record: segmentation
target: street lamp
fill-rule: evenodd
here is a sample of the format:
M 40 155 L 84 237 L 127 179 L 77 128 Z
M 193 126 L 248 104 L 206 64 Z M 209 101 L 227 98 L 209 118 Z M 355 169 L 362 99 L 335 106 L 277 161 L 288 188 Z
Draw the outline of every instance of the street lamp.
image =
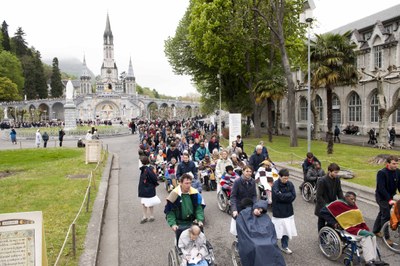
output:
M 308 75 L 307 94 L 307 103 L 308 101 L 307 108 L 307 149 L 309 153 L 311 150 L 311 85 L 310 87 L 311 74 L 310 63 L 311 65 L 310 58 L 310 34 L 311 24 L 313 20 L 311 17 L 305 19 L 308 24 Z
M 219 89 L 219 117 L 218 136 L 221 136 L 222 134 L 222 128 L 221 115 L 222 117 L 221 111 L 222 107 L 221 109 L 221 93 L 222 89 L 221 78 L 220 74 L 217 74 L 218 81 L 219 83 L 219 87 L 216 88 Z

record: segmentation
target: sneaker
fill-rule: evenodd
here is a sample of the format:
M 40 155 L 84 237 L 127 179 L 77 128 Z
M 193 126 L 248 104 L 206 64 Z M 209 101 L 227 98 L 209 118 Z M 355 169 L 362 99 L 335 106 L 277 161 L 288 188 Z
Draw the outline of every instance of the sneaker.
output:
M 148 220 L 148 222 L 152 222 L 156 219 L 154 217 L 150 217 Z
M 144 217 L 140 220 L 140 224 L 143 224 L 147 222 L 148 220 L 148 219 Z
M 287 254 L 292 254 L 293 252 L 287 247 L 285 248 L 281 248 L 282 251 Z
M 379 238 L 382 238 L 383 237 L 383 233 L 382 232 L 379 232 L 375 233 L 375 236 Z

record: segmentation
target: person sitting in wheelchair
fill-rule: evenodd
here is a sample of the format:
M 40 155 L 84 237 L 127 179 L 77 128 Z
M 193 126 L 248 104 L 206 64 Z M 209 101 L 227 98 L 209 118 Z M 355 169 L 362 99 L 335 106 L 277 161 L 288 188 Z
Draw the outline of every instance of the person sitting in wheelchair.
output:
M 194 265 L 199 266 L 208 266 L 208 262 L 205 258 L 208 254 L 208 250 L 206 244 L 206 238 L 204 234 L 199 226 L 194 223 L 192 226 L 182 232 L 179 237 L 178 246 L 181 250 L 182 254 L 182 261 L 181 265 L 185 265 L 192 266 Z
M 376 237 L 370 230 L 366 224 L 361 212 L 356 205 L 356 194 L 351 191 L 345 192 L 344 200 L 339 199 L 327 205 L 321 209 L 320 216 L 327 221 L 328 226 L 330 226 L 336 229 L 343 229 L 348 233 L 355 236 L 355 238 L 360 240 L 360 244 L 363 251 L 364 259 L 367 265 L 388 265 L 382 261 L 378 261 L 379 257 L 377 248 Z
M 306 182 L 310 182 L 315 188 L 317 181 L 320 177 L 325 176 L 325 172 L 324 171 L 321 167 L 321 165 L 319 161 L 314 161 L 312 167 L 309 168 L 306 175 Z
M 277 244 L 277 237 L 274 225 L 267 213 L 268 203 L 264 200 L 260 200 L 253 204 L 251 199 L 246 198 L 241 201 L 243 208 L 236 219 L 236 225 L 238 241 L 238 248 L 241 264 L 243 266 L 266 266 L 271 265 L 275 266 L 286 265 L 284 258 Z
M 229 197 L 235 179 L 239 177 L 235 172 L 233 166 L 229 165 L 228 164 L 225 168 L 225 173 L 222 175 L 220 183 L 221 187 L 221 189 L 225 191 Z

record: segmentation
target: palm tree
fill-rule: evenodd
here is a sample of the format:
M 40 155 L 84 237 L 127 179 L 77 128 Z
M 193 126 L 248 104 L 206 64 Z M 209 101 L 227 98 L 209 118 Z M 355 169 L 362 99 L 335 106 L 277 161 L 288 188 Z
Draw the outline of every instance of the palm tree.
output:
M 350 30 L 342 35 L 341 34 L 327 33 L 326 34 L 316 35 L 316 39 L 311 42 L 311 62 L 312 74 L 311 81 L 314 88 L 320 88 L 322 87 L 326 89 L 327 117 L 327 125 L 328 129 L 327 134 L 327 140 L 328 142 L 327 151 L 328 155 L 333 153 L 332 111 L 332 95 L 333 89 L 337 86 L 349 85 L 354 86 L 358 83 L 358 72 L 355 64 L 356 60 L 356 54 L 354 49 L 358 46 L 350 42 Z

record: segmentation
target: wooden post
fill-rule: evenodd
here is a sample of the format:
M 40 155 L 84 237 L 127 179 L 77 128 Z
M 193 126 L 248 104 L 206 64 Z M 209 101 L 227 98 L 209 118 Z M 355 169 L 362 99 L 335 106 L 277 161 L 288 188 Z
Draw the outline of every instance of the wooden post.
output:
M 75 259 L 76 255 L 76 232 L 75 223 L 73 223 L 72 226 L 72 242 L 73 256 Z
M 91 187 L 89 184 L 88 195 L 86 207 L 86 212 L 90 211 L 89 210 L 90 200 Z

